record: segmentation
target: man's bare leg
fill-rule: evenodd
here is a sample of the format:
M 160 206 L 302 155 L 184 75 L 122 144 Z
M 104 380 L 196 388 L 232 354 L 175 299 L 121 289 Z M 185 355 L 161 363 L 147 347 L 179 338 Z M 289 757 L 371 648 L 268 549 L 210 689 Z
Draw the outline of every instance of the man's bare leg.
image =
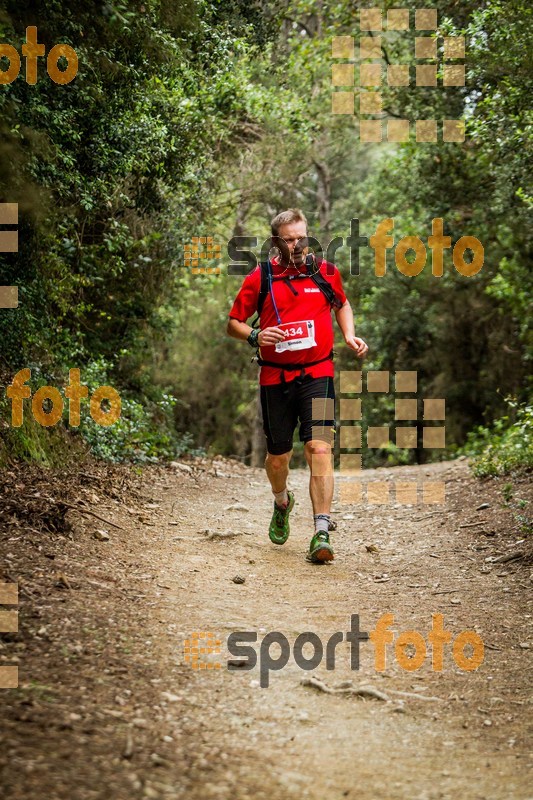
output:
M 329 541 L 329 529 L 331 505 L 333 497 L 334 483 L 331 444 L 318 440 L 311 440 L 305 444 L 304 450 L 307 462 L 310 468 L 310 481 L 309 486 L 314 516 L 315 531 L 311 541 L 307 560 L 316 563 L 331 561 L 334 557 L 333 549 Z
M 292 454 L 292 450 L 281 455 L 275 455 L 268 453 L 265 462 L 265 466 L 275 499 L 274 511 L 269 528 L 269 538 L 274 544 L 281 545 L 286 542 L 290 532 L 289 515 L 294 505 L 294 494 L 287 491 L 287 481 L 289 470 L 289 464 Z
M 304 445 L 305 456 L 311 472 L 309 486 L 310 493 L 314 514 L 330 514 L 331 506 L 333 498 L 334 486 L 333 468 L 331 455 L 332 453 L 331 446 L 325 442 L 318 440 L 311 440 Z
M 289 465 L 293 450 L 281 455 L 275 455 L 268 453 L 265 460 L 265 466 L 267 474 L 269 480 L 274 494 L 277 494 L 286 489 L 289 470 Z

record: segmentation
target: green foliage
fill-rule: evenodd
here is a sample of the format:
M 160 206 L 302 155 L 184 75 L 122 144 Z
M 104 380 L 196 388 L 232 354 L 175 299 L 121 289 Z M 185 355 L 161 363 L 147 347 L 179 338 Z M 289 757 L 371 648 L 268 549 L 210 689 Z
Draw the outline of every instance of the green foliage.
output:
M 395 241 L 412 234 L 427 242 L 434 217 L 442 217 L 453 243 L 465 234 L 477 237 L 485 247 L 485 266 L 473 279 L 458 275 L 447 250 L 443 278 L 432 277 L 429 252 L 425 271 L 413 279 L 400 274 L 389 251 L 387 275 L 376 278 L 372 250 L 361 250 L 361 274 L 348 274 L 348 248 L 338 251 L 338 263 L 356 315 L 357 330 L 370 344 L 369 369 L 417 370 L 420 397 L 446 397 L 446 437 L 457 448 L 476 427 L 470 443 L 496 441 L 486 462 L 494 471 L 513 461 L 521 446 L 512 431 L 518 420 L 507 416 L 506 395 L 528 404 L 533 341 L 527 319 L 532 298 L 531 259 L 531 52 L 532 8 L 525 0 L 488 0 L 482 3 L 440 0 L 419 5 L 439 8 L 440 34 L 466 36 L 467 86 L 442 89 L 383 86 L 384 112 L 404 118 L 467 118 L 466 144 L 361 144 L 353 117 L 331 114 L 331 36 L 357 33 L 357 9 L 347 0 L 320 5 L 306 0 L 268 1 L 162 0 L 67 3 L 60 0 L 6 1 L 0 14 L 0 40 L 20 46 L 27 25 L 36 23 L 47 50 L 58 41 L 71 44 L 79 55 L 79 73 L 71 84 L 59 87 L 48 78 L 41 58 L 37 85 L 28 86 L 22 76 L 0 91 L 0 200 L 20 203 L 19 254 L 0 254 L 0 284 L 19 285 L 20 308 L 0 311 L 0 366 L 9 373 L 33 364 L 33 379 L 56 384 L 74 363 L 91 386 L 107 381 L 118 389 L 123 401 L 123 417 L 113 428 L 97 428 L 87 415 L 75 436 L 37 429 L 30 419 L 20 431 L 6 430 L 3 451 L 45 461 L 74 441 L 103 458 L 149 461 L 197 448 L 248 457 L 256 408 L 256 369 L 247 346 L 224 337 L 227 313 L 241 280 L 233 275 L 194 276 L 183 269 L 183 246 L 192 236 L 213 235 L 219 243 L 238 233 L 267 237 L 269 217 L 292 204 L 304 208 L 312 233 L 325 244 L 336 235 L 347 237 L 351 219 L 358 216 L 362 235 L 370 236 L 381 219 L 393 217 Z M 413 56 L 415 30 L 383 35 L 389 63 L 404 63 Z M 403 463 L 444 454 L 401 451 L 392 446 L 366 456 L 372 464 Z M 365 413 L 364 425 L 389 425 L 394 411 L 391 397 L 378 399 Z M 336 369 L 358 369 L 350 352 L 340 343 Z M 498 446 L 510 455 L 499 459 Z
M 0 13 L 0 39 L 21 46 L 27 25 L 38 23 L 38 39 L 48 49 L 57 42 L 71 43 L 79 57 L 79 71 L 73 82 L 63 87 L 50 81 L 40 58 L 37 85 L 29 86 L 22 76 L 0 90 L 0 201 L 19 202 L 19 253 L 0 255 L 0 284 L 19 285 L 19 309 L 0 312 L 0 366 L 11 373 L 33 362 L 49 376 L 76 364 L 87 377 L 109 371 L 108 381 L 119 389 L 123 399 L 123 416 L 116 425 L 105 430 L 85 421 L 79 431 L 98 457 L 152 460 L 194 450 L 190 433 L 176 430 L 168 374 L 162 384 L 154 385 L 153 365 L 167 349 L 177 311 L 194 303 L 194 291 L 187 292 L 182 269 L 182 243 L 196 233 L 195 226 L 215 201 L 224 159 L 248 136 L 248 116 L 257 99 L 248 78 L 251 53 L 275 31 L 275 15 L 265 15 L 262 8 L 234 0 L 230 9 L 217 2 L 187 2 L 176 5 L 167 1 L 83 3 L 35 2 L 31 6 L 7 1 Z M 8 440 L 14 452 L 40 457 L 22 431 L 10 431 Z M 47 432 L 36 430 L 37 440 L 46 452 Z
M 509 405 L 513 411 L 513 416 L 506 416 L 496 420 L 491 427 L 478 426 L 470 433 L 466 445 L 462 449 L 462 453 L 473 457 L 473 472 L 478 477 L 484 477 L 508 474 L 521 469 L 533 470 L 533 406 L 529 405 L 519 406 L 509 400 Z M 508 502 L 512 496 L 512 485 L 508 484 L 504 489 L 504 497 Z
M 200 450 L 194 448 L 192 435 L 187 432 L 179 436 L 173 424 L 173 410 L 177 400 L 172 395 L 159 391 L 150 399 L 143 397 L 121 394 L 121 415 L 118 421 L 111 426 L 104 427 L 95 423 L 89 414 L 85 403 L 85 414 L 82 414 L 78 432 L 91 449 L 92 454 L 96 457 L 111 461 L 156 462 L 160 459 L 170 459 L 178 457 L 184 453 L 200 454 Z M 108 377 L 111 367 L 102 357 L 96 361 L 91 362 L 84 368 L 83 383 L 89 387 L 89 397 L 100 386 L 109 384 Z
M 467 145 L 365 145 L 360 143 L 352 117 L 331 115 L 331 35 L 355 34 L 357 12 L 351 3 L 339 2 L 320 8 L 304 0 L 295 0 L 284 7 L 279 41 L 263 48 L 248 68 L 250 130 L 255 133 L 243 147 L 238 160 L 226 160 L 226 187 L 216 210 L 198 232 L 228 240 L 232 234 L 268 236 L 268 219 L 281 208 L 296 205 L 304 208 L 313 234 L 325 244 L 335 235 L 348 236 L 350 218 L 359 217 L 362 235 L 371 235 L 380 219 L 393 216 L 395 241 L 406 235 L 418 235 L 427 243 L 433 217 L 442 217 L 454 244 L 463 235 L 476 236 L 485 247 L 485 267 L 475 278 L 462 277 L 454 268 L 450 250 L 445 253 L 445 276 L 432 277 L 430 251 L 425 271 L 413 279 L 399 273 L 389 252 L 387 276 L 376 279 L 372 250 L 361 250 L 361 275 L 348 275 L 348 248 L 339 249 L 337 259 L 356 317 L 357 330 L 371 345 L 366 369 L 417 370 L 420 397 L 445 397 L 447 439 L 453 447 L 462 444 L 473 426 L 489 423 L 505 413 L 504 396 L 511 394 L 526 401 L 531 341 L 527 322 L 532 293 L 528 257 L 531 247 L 524 165 L 531 158 L 520 117 L 530 93 L 528 73 L 518 55 L 530 32 L 519 21 L 530 14 L 525 3 L 487 3 L 481 11 L 475 3 L 438 2 L 441 34 L 467 36 L 468 88 L 426 89 L 384 88 L 387 112 L 413 118 L 469 117 Z M 249 454 L 256 374 L 245 345 L 211 336 L 213 325 L 223 338 L 227 312 L 241 281 L 233 275 L 191 279 L 196 292 L 193 307 L 181 315 L 172 350 L 175 392 L 182 402 L 180 421 L 199 433 L 202 442 L 226 453 Z M 401 451 L 391 448 L 365 453 L 367 466 L 443 457 L 446 451 Z M 401 63 L 413 57 L 415 30 L 386 36 L 388 61 Z M 364 425 L 389 425 L 394 413 L 390 399 L 377 400 L 365 412 Z M 509 67 L 506 83 L 513 86 L 513 97 L 498 104 L 501 57 Z M 359 368 L 342 343 L 337 348 L 337 370 Z M 487 36 L 495 47 L 486 47 Z
M 43 428 L 26 409 L 22 426 L 18 428 L 11 428 L 6 420 L 10 420 L 11 410 L 6 401 L 1 401 L 0 406 L 3 430 L 0 440 L 0 468 L 8 465 L 10 461 L 18 459 L 35 462 L 46 467 L 59 467 L 77 459 L 82 459 L 88 453 L 87 448 L 82 441 L 73 442 L 66 432 L 64 426 L 60 425 L 56 428 Z
M 107 427 L 95 423 L 90 414 L 88 400 L 99 387 L 109 385 L 112 366 L 101 357 L 86 364 L 81 372 L 81 383 L 88 387 L 88 399 L 81 401 L 79 427 L 69 426 L 69 402 L 61 392 L 68 379 L 62 370 L 47 374 L 37 365 L 33 365 L 30 385 L 33 395 L 41 386 L 53 386 L 59 390 L 63 400 L 63 418 L 53 427 L 44 427 L 35 420 L 31 410 L 31 400 L 25 400 L 23 407 L 23 425 L 19 428 L 12 428 L 11 401 L 4 395 L 0 401 L 0 422 L 4 434 L 0 443 L 0 464 L 7 463 L 9 457 L 35 461 L 46 466 L 57 466 L 85 456 L 90 452 L 94 456 L 105 460 L 147 463 L 177 458 L 185 453 L 200 454 L 204 451 L 194 446 L 193 435 L 187 431 L 179 434 L 174 424 L 175 397 L 153 386 L 150 395 L 121 393 L 121 415 L 117 422 Z

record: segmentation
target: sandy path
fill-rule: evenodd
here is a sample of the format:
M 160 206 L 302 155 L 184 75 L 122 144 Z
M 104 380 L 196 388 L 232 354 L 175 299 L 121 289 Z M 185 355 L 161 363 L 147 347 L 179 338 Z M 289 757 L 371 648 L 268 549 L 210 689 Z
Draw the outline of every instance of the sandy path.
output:
M 335 562 L 318 567 L 303 560 L 311 533 L 306 471 L 297 469 L 290 474 L 296 498 L 289 541 L 282 548 L 271 545 L 266 534 L 273 499 L 262 472 L 227 461 L 196 468 L 146 470 L 133 496 L 97 480 L 81 491 L 94 511 L 122 527 L 108 526 L 110 541 L 100 542 L 93 534 L 105 524 L 88 515 L 79 518 L 70 536 L 48 536 L 6 525 L 4 579 L 21 581 L 20 633 L 7 635 L 0 656 L 5 663 L 17 652 L 21 671 L 20 690 L 4 690 L 0 740 L 0 780 L 6 800 L 31 800 L 38 796 L 56 800 L 247 800 L 335 800 L 346 797 L 361 800 L 524 800 L 532 796 L 528 784 L 527 735 L 531 610 L 526 607 L 530 578 L 524 563 L 488 561 L 521 546 L 510 510 L 501 508 L 501 487 L 474 482 L 464 461 L 364 472 L 365 479 L 447 480 L 446 506 L 352 506 L 336 503 Z M 371 631 L 384 613 L 394 614 L 393 635 L 415 629 L 427 640 L 433 614 L 441 613 L 454 638 L 463 630 L 474 629 L 485 643 L 485 660 L 475 673 L 459 670 L 447 645 L 442 672 L 432 672 L 430 651 L 419 671 L 403 670 L 388 644 L 386 671 L 376 672 L 372 643 L 360 643 L 360 670 L 352 670 L 347 636 L 337 645 L 335 670 L 326 670 L 325 660 L 311 672 L 332 687 L 344 681 L 372 686 L 389 700 L 326 693 L 300 683 L 309 674 L 290 657 L 284 669 L 270 672 L 269 688 L 261 688 L 259 669 L 227 671 L 227 636 L 238 631 L 257 632 L 257 653 L 268 632 L 280 631 L 292 647 L 299 633 L 316 632 L 325 646 L 332 633 L 349 631 L 351 615 L 359 614 L 362 631 Z M 218 670 L 194 670 L 185 660 L 183 646 L 193 632 L 212 632 L 222 641 Z
M 309 565 L 303 558 L 310 536 L 310 504 L 305 470 L 291 472 L 291 484 L 297 495 L 290 540 L 281 548 L 270 544 L 265 533 L 273 502 L 260 470 L 212 480 L 208 495 L 203 486 L 196 489 L 198 502 L 174 501 L 174 513 L 189 513 L 187 526 L 181 529 L 172 554 L 167 549 L 162 583 L 170 587 L 161 616 L 171 634 L 163 644 L 163 658 L 177 655 L 180 665 L 167 689 L 185 699 L 190 716 L 199 715 L 205 735 L 207 758 L 200 757 L 199 780 L 208 777 L 197 797 L 307 797 L 320 800 L 348 797 L 369 798 L 529 798 L 526 777 L 524 728 L 528 654 L 517 644 L 527 637 L 520 601 L 524 593 L 503 565 L 494 570 L 485 563 L 486 549 L 479 550 L 467 521 L 484 518 L 474 491 L 470 508 L 456 502 L 470 481 L 465 464 L 457 463 L 365 472 L 365 479 L 446 478 L 448 494 L 446 506 L 352 506 L 336 503 L 335 563 L 324 566 Z M 448 645 L 442 673 L 431 671 L 431 654 L 419 671 L 402 670 L 389 646 L 386 672 L 375 672 L 373 644 L 360 644 L 361 670 L 350 670 L 350 646 L 345 640 L 337 646 L 335 670 L 325 670 L 325 659 L 313 673 L 331 686 L 350 679 L 354 685 L 369 684 L 390 696 L 390 702 L 327 694 L 299 683 L 309 673 L 296 666 L 292 655 L 284 669 L 271 673 L 268 689 L 259 686 L 259 670 L 228 672 L 226 641 L 232 631 L 256 631 L 259 643 L 268 632 L 281 631 L 292 646 L 300 632 L 317 632 L 324 644 L 335 631 L 348 631 L 351 614 L 360 614 L 361 630 L 370 631 L 385 612 L 394 614 L 393 631 L 418 630 L 426 640 L 434 612 L 444 614 L 446 628 L 455 636 L 464 629 L 475 629 L 487 645 L 484 662 L 477 672 L 458 670 Z M 221 671 L 195 671 L 183 662 L 182 644 L 193 631 L 211 631 L 222 639 Z M 208 757 L 213 744 L 227 754 L 227 770 L 220 775 Z M 235 537 L 209 539 L 205 532 L 235 532 Z M 232 582 L 236 574 L 246 579 L 244 585 Z M 276 659 L 281 650 L 272 644 L 272 656 Z M 374 545 L 378 552 L 369 554 L 365 545 Z

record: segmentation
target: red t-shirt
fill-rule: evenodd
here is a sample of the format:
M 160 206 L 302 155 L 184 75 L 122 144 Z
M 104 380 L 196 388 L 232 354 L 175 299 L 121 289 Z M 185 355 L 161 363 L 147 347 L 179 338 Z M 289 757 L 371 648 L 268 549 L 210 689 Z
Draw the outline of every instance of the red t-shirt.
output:
M 315 345 L 306 349 L 280 352 L 276 352 L 274 345 L 262 347 L 260 351 L 261 358 L 280 364 L 281 369 L 284 363 L 301 364 L 303 368 L 308 363 L 327 357 L 333 348 L 334 337 L 331 308 L 323 293 L 309 275 L 289 280 L 274 280 L 272 284 L 275 301 L 282 323 L 313 321 Z M 261 269 L 259 265 L 246 276 L 230 312 L 229 317 L 245 323 L 256 312 L 261 282 Z M 339 300 L 344 303 L 346 299 L 339 272 L 333 264 L 323 261 L 320 265 L 320 272 L 331 285 Z M 279 325 L 270 293 L 265 298 L 260 318 L 260 329 Z M 305 373 L 314 377 L 333 377 L 334 369 L 332 360 L 328 359 L 305 369 Z M 282 382 L 282 370 L 264 365 L 260 371 L 260 385 L 273 385 Z M 272 276 L 280 275 L 299 275 L 297 268 L 283 268 L 274 260 L 272 264 Z M 289 382 L 300 376 L 301 368 L 295 370 L 284 370 L 285 381 Z

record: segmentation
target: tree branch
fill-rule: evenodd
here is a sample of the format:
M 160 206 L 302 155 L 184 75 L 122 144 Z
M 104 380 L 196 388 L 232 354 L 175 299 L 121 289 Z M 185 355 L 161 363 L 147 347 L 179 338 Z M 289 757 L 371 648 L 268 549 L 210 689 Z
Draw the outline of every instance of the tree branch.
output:
M 314 34 L 306 24 L 300 21 L 288 16 L 283 15 L 282 19 L 286 21 L 294 24 L 300 27 L 310 38 L 314 38 Z

